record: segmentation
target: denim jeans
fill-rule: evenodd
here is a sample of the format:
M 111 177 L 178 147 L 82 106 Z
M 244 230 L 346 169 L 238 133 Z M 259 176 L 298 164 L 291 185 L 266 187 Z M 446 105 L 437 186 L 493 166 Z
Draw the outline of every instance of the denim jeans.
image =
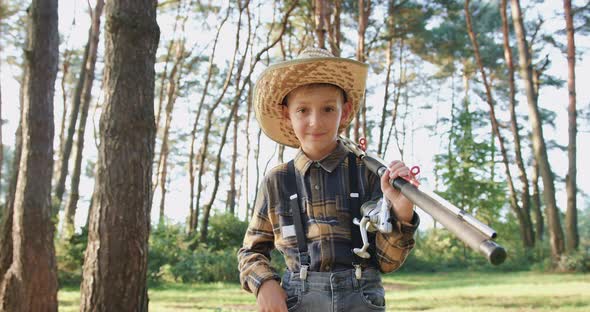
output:
M 294 273 L 287 271 L 284 275 L 282 281 L 282 286 L 285 290 L 288 298 L 287 303 L 288 311 L 308 311 L 335 312 L 344 311 L 348 312 L 361 311 L 385 311 L 385 306 L 384 289 L 382 285 L 380 273 L 374 269 L 367 269 L 363 271 L 361 279 L 355 279 L 355 270 L 350 270 L 335 272 L 308 272 L 307 280 L 301 281 L 298 271 Z

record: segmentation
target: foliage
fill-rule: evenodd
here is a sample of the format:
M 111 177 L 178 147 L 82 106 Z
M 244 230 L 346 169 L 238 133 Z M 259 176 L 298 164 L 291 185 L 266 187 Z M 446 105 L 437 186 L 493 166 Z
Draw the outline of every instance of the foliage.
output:
M 506 201 L 506 192 L 504 183 L 495 180 L 492 173 L 495 167 L 494 152 L 494 145 L 485 139 L 475 139 L 474 130 L 483 126 L 481 120 L 485 120 L 482 112 L 470 112 L 467 108 L 469 103 L 465 102 L 464 107 L 457 116 L 457 127 L 452 127 L 449 140 L 451 141 L 447 154 L 440 154 L 435 156 L 436 167 L 442 178 L 442 182 L 446 189 L 443 193 L 443 197 L 489 224 L 500 218 L 500 211 Z
M 241 246 L 243 238 L 248 226 L 248 223 L 237 218 L 236 216 L 226 213 L 227 214 L 215 215 L 210 218 L 209 225 L 209 232 L 207 240 L 207 247 L 213 250 L 223 250 L 233 248 L 237 248 Z
M 184 231 L 186 226 L 181 224 L 163 225 L 158 226 L 151 234 L 148 264 L 148 280 L 153 283 L 164 281 L 178 281 L 187 282 L 238 281 L 237 261 L 236 257 L 238 249 L 241 245 L 243 237 L 248 224 L 229 214 L 211 216 L 209 227 L 209 233 L 207 242 L 193 247 L 191 243 L 194 238 L 186 235 Z
M 58 280 L 60 285 L 76 285 L 80 283 L 82 279 L 82 268 L 84 260 L 84 253 L 87 245 L 88 237 L 88 227 L 83 227 L 80 233 L 74 233 L 70 239 L 64 242 L 60 237 L 57 237 L 56 248 L 56 255 L 58 274 Z

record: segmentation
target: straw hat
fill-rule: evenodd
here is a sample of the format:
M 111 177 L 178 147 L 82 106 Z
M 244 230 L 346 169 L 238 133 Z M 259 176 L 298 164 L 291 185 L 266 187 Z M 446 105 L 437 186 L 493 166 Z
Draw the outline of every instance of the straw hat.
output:
M 354 60 L 336 57 L 327 50 L 315 48 L 307 48 L 295 59 L 270 66 L 262 72 L 254 88 L 253 101 L 256 117 L 264 133 L 273 140 L 279 143 L 296 148 L 300 145 L 292 128 L 290 121 L 285 118 L 282 112 L 282 101 L 288 93 L 301 86 L 314 83 L 326 83 L 335 85 L 343 89 L 346 93 L 347 99 L 351 102 L 352 108 L 349 118 L 342 123 L 340 129 L 345 129 L 350 123 L 358 110 L 364 94 L 368 69 L 368 65 Z

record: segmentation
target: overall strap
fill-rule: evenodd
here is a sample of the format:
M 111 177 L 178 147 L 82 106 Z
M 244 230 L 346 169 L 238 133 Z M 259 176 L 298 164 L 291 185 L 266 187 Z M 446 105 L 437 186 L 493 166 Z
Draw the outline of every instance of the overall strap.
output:
M 298 247 L 300 262 L 300 276 L 302 280 L 306 280 L 308 270 L 310 263 L 310 259 L 308 251 L 304 224 L 302 214 L 304 213 L 301 208 L 299 194 L 295 169 L 293 160 L 288 162 L 288 180 L 292 182 L 287 184 L 289 199 L 289 208 L 292 213 Z
M 350 227 L 351 225 L 351 236 L 352 246 L 362 246 L 363 244 L 359 226 L 352 223 L 355 218 L 359 220 L 361 219 L 360 202 L 360 195 L 358 192 L 358 175 L 356 157 L 353 153 L 349 153 L 348 158 L 349 177 L 350 187 L 350 192 L 351 220 Z M 361 264 L 367 261 L 355 254 L 351 249 L 353 259 L 352 263 L 355 268 L 356 272 L 355 272 L 357 279 L 360 279 L 361 271 Z

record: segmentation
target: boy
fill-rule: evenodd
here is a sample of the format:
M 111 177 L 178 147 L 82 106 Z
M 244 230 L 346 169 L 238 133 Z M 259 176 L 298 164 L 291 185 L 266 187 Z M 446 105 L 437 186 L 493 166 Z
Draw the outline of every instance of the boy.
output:
M 259 311 L 385 311 L 384 291 L 379 272 L 390 272 L 400 267 L 414 244 L 413 236 L 419 222 L 411 202 L 389 184 L 389 179 L 409 175 L 409 170 L 401 161 L 393 161 L 381 179 L 371 172 L 338 141 L 338 133 L 347 127 L 358 110 L 364 92 L 368 65 L 356 61 L 335 57 L 324 49 L 306 49 L 297 59 L 270 66 L 261 74 L 254 90 L 254 103 L 257 119 L 266 135 L 279 143 L 300 149 L 291 163 L 278 165 L 266 175 L 260 186 L 254 212 L 241 249 L 238 253 L 240 279 L 244 289 L 256 294 Z M 355 255 L 351 249 L 361 246 L 358 229 L 351 221 L 359 215 L 360 203 L 385 198 L 392 207 L 394 230 L 391 234 L 377 233 L 371 236 L 372 254 L 367 261 Z M 287 268 L 282 281 L 270 264 L 270 251 L 276 247 L 285 257 Z

